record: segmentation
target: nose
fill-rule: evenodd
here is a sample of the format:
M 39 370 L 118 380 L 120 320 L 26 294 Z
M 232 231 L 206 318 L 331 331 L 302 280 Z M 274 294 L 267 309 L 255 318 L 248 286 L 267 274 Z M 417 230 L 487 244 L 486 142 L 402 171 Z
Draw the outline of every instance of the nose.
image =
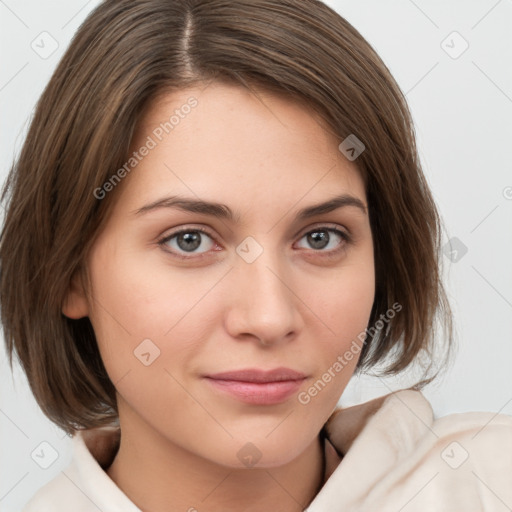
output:
M 291 273 L 286 271 L 284 265 L 279 265 L 276 257 L 272 257 L 268 249 L 255 261 L 248 263 L 241 259 L 237 261 L 231 275 L 232 289 L 228 299 L 228 305 L 225 320 L 225 328 L 232 337 L 239 340 L 252 339 L 264 345 L 274 345 L 278 343 L 286 343 L 295 338 L 302 327 L 302 319 L 298 306 L 301 302 L 294 293 Z

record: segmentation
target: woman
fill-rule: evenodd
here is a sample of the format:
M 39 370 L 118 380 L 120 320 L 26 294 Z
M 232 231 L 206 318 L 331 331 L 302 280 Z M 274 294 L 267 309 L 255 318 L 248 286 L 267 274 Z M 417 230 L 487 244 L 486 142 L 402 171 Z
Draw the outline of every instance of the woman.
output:
M 39 404 L 48 417 L 74 437 L 74 462 L 33 497 L 25 510 L 207 511 L 248 510 L 493 510 L 512 500 L 509 484 L 512 462 L 501 455 L 512 447 L 512 418 L 482 413 L 454 415 L 434 421 L 431 408 L 418 389 L 435 377 L 437 367 L 450 352 L 451 314 L 439 275 L 439 217 L 418 161 L 410 116 L 404 98 L 384 64 L 355 28 L 318 1 L 112 0 L 102 3 L 83 23 L 43 94 L 22 151 L 3 193 L 9 199 L 0 250 L 2 319 L 9 353 L 17 352 Z M 419 360 L 425 371 L 418 385 L 349 409 L 334 409 L 352 374 L 384 364 L 388 375 L 403 371 Z M 433 325 L 438 313 L 445 321 L 446 350 L 437 353 L 438 340 Z M 487 487 L 501 499 L 492 502 Z

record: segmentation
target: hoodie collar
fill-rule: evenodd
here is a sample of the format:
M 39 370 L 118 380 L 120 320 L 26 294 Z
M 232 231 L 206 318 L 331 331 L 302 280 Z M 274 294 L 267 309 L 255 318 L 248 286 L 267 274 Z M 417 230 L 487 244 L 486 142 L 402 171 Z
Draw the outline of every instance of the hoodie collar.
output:
M 355 406 L 335 409 L 324 427 L 328 439 L 344 461 L 337 464 L 329 478 L 306 510 L 310 512 L 322 512 L 332 509 L 333 502 L 341 510 L 354 510 L 358 503 L 362 501 L 370 489 L 375 485 L 401 460 L 409 455 L 421 438 L 432 433 L 432 427 L 434 419 L 432 407 L 421 392 L 413 389 L 403 389 Z

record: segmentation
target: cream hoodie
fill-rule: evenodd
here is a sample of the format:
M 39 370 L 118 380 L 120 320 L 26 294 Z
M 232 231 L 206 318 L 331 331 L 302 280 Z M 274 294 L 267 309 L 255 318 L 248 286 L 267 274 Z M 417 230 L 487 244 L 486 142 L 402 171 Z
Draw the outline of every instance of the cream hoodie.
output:
M 414 511 L 451 512 L 512 512 L 512 416 L 483 412 L 453 414 L 434 420 L 432 408 L 420 391 L 401 390 L 359 405 L 335 410 L 325 425 L 326 480 L 320 491 L 305 510 L 309 512 L 410 512 Z M 141 512 L 103 471 L 113 459 L 119 443 L 119 429 L 104 428 L 79 433 L 73 437 L 73 458 L 69 466 L 38 491 L 24 508 L 24 512 Z

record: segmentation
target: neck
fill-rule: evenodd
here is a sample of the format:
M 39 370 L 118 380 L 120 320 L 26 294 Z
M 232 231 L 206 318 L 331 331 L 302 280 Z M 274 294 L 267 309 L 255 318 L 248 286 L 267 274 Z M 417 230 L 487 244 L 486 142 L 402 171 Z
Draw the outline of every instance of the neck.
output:
M 124 425 L 121 416 L 120 421 L 122 434 L 119 451 L 106 473 L 139 509 L 155 512 L 201 512 L 205 510 L 212 512 L 226 512 L 243 510 L 249 512 L 266 512 L 271 509 L 285 512 L 302 512 L 317 494 L 324 482 L 324 450 L 323 441 L 319 435 L 296 459 L 281 467 L 241 469 L 222 466 L 201 457 L 169 441 L 144 422 L 129 421 Z

